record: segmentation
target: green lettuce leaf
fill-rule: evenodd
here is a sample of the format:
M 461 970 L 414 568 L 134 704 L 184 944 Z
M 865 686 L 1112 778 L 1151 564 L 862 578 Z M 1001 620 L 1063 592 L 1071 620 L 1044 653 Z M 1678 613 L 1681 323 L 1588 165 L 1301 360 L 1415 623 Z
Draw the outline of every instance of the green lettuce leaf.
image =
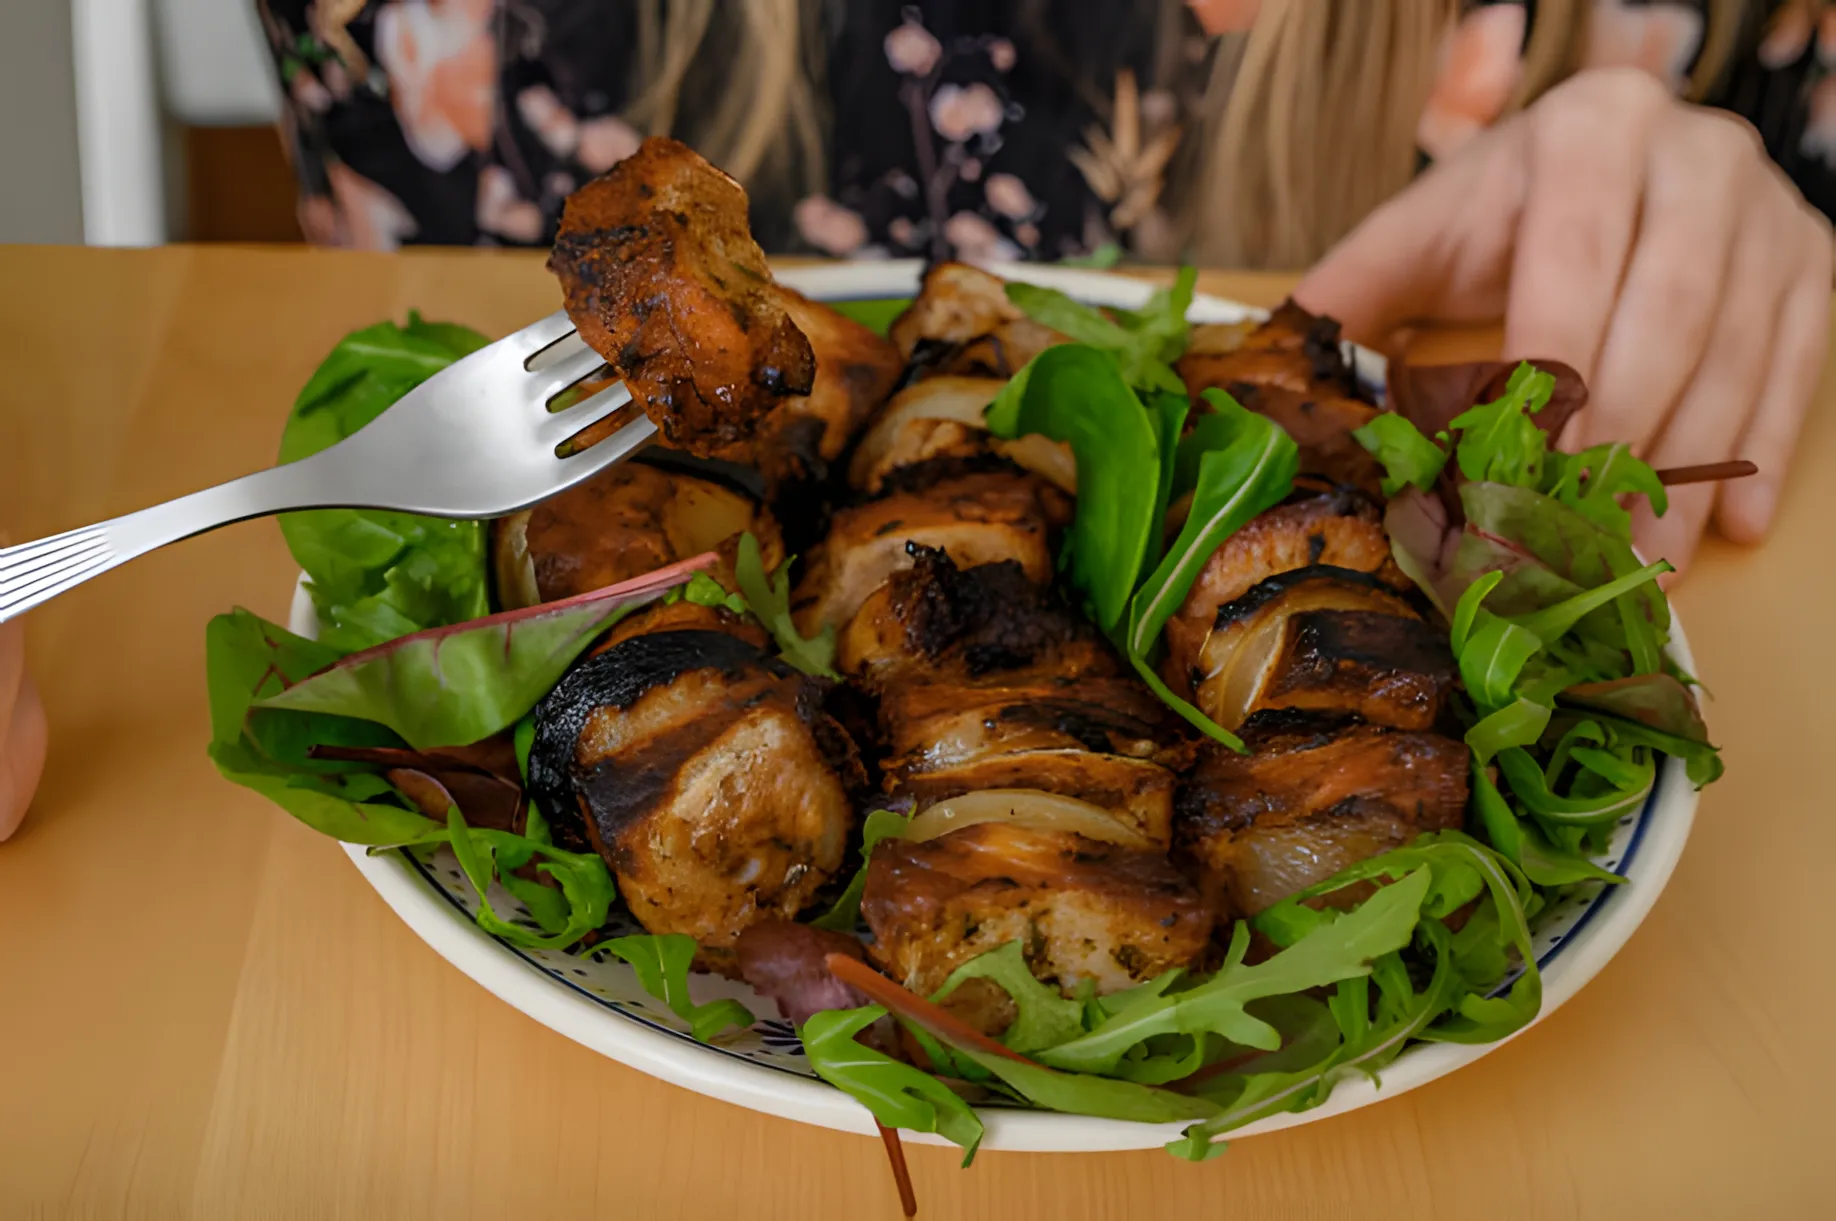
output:
M 824 1080 L 859 1101 L 886 1127 L 939 1134 L 965 1149 L 964 1166 L 972 1161 L 985 1129 L 970 1105 L 936 1077 L 861 1044 L 854 1036 L 887 1014 L 882 1006 L 872 1005 L 850 1010 L 827 1010 L 812 1015 L 798 1031 L 811 1068 Z
M 354 765 L 310 761 L 305 756 L 306 745 L 396 746 L 402 741 L 381 726 L 345 717 L 293 713 L 279 714 L 273 719 L 299 718 L 292 727 L 270 725 L 259 737 L 249 729 L 255 703 L 337 660 L 335 649 L 304 639 L 240 609 L 214 618 L 206 629 L 206 669 L 213 733 L 208 753 L 224 778 L 260 793 L 312 828 L 342 841 L 376 846 L 417 842 L 440 827 L 414 809 L 381 776 Z
M 785 561 L 773 577 L 765 573 L 759 541 L 748 531 L 740 538 L 735 568 L 735 576 L 746 604 L 772 635 L 786 663 L 811 676 L 839 680 L 840 676 L 834 669 L 835 631 L 832 625 L 825 625 L 815 638 L 806 639 L 797 631 L 790 610 L 790 570 L 794 557 Z
M 279 522 L 288 546 L 308 576 L 307 587 L 320 619 L 320 640 L 342 651 L 365 648 L 416 630 L 474 619 L 488 612 L 484 523 L 441 519 L 381 510 L 329 509 L 280 515 Z M 406 326 L 385 322 L 348 335 L 329 355 L 299 394 L 283 433 L 279 461 L 292 463 L 351 436 L 422 381 L 488 342 L 481 334 L 450 324 L 427 323 L 412 313 Z
M 682 934 L 630 935 L 596 943 L 591 952 L 608 951 L 629 963 L 646 991 L 666 1004 L 676 1014 L 689 1023 L 694 1038 L 704 1043 L 732 1027 L 748 1028 L 755 1019 L 753 1014 L 737 1000 L 727 998 L 696 1005 L 688 994 L 688 975 L 698 947 L 694 939 Z
M 1211 738 L 1240 751 L 1242 743 L 1164 685 L 1153 665 L 1153 656 L 1167 621 L 1183 601 L 1206 562 L 1222 543 L 1247 521 L 1287 497 L 1298 468 L 1298 449 L 1290 437 L 1271 421 L 1244 408 L 1222 391 L 1207 390 L 1203 396 L 1213 411 L 1199 416 L 1178 454 L 1168 494 L 1178 497 L 1190 488 L 1194 496 L 1182 529 L 1154 571 L 1141 582 L 1129 605 L 1125 651 L 1138 673 L 1162 700 Z
M 318 673 L 259 699 L 259 707 L 355 717 L 387 726 L 416 749 L 472 744 L 515 724 L 555 685 L 570 665 L 611 625 L 632 609 L 657 598 L 714 560 L 707 554 L 618 585 L 565 600 L 412 634 L 339 659 Z
M 1122 621 L 1157 523 L 1152 519 L 1158 491 L 1158 427 L 1106 353 L 1081 343 L 1051 347 L 1038 355 L 1007 383 L 986 410 L 987 425 L 998 437 L 1011 438 L 1036 433 L 1070 444 L 1077 462 L 1079 497 L 1067 544 L 1070 582 L 1089 599 L 1095 620 L 1105 632 L 1113 632 Z

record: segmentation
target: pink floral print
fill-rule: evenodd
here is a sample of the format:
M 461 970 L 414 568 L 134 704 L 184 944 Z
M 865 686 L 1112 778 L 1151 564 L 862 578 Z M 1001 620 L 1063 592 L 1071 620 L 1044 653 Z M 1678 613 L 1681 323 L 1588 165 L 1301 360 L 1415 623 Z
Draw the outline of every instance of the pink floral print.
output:
M 868 234 L 867 227 L 859 214 L 827 197 L 819 195 L 803 198 L 793 207 L 793 221 L 800 236 L 811 245 L 832 256 L 845 257 L 858 251 L 867 244 Z
M 492 0 L 395 0 L 378 11 L 375 24 L 377 58 L 390 79 L 392 101 L 405 139 L 417 158 L 434 170 L 451 170 L 469 152 L 482 150 L 490 146 L 496 96 L 496 45 L 489 26 Z
M 887 35 L 884 41 L 884 50 L 890 66 L 898 73 L 920 77 L 929 75 L 942 57 L 942 45 L 921 23 L 909 17 Z
M 929 106 L 929 112 L 933 127 L 939 135 L 950 142 L 964 142 L 978 135 L 991 134 L 998 130 L 1004 117 L 1004 109 L 999 98 L 988 84 L 977 82 L 964 87 L 953 84 L 942 85 L 933 93 Z

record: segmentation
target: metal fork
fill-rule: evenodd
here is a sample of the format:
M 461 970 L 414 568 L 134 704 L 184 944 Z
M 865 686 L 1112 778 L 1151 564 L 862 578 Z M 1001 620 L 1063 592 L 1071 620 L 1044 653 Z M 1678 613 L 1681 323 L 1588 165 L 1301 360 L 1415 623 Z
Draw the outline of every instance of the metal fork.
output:
M 642 414 L 602 441 L 560 458 L 556 447 L 631 401 L 622 383 L 555 412 L 550 400 L 599 370 L 605 361 L 578 339 L 565 313 L 559 312 L 453 363 L 417 387 L 352 436 L 312 456 L 114 519 L 0 550 L 0 623 L 13 618 L 87 580 L 156 548 L 237 521 L 284 511 L 336 507 L 389 509 L 452 518 L 492 518 L 527 508 L 627 458 L 652 440 L 656 427 Z

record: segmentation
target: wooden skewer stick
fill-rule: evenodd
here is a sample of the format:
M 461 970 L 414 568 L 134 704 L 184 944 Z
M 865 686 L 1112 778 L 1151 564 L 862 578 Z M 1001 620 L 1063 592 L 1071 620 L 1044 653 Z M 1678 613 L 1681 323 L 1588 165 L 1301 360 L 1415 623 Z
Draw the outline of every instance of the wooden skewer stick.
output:
M 908 1218 L 914 1218 L 917 1214 L 917 1202 L 898 1130 L 875 1121 L 890 1162 L 900 1197 L 903 1215 Z
M 1732 460 L 1720 462 L 1660 469 L 1655 472 L 1660 483 L 1669 486 L 1726 480 L 1750 476 L 1758 473 L 1758 466 L 1749 460 Z

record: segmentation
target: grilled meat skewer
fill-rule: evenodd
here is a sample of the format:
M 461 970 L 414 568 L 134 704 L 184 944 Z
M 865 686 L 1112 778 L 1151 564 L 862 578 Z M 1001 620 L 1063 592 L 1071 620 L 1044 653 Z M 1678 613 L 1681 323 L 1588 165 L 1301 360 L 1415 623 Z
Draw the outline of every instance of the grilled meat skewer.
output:
M 732 973 L 732 946 L 743 929 L 763 919 L 795 917 L 842 863 L 854 819 L 853 796 L 865 779 L 849 735 L 822 709 L 820 686 L 738 636 L 717 630 L 665 630 L 624 638 L 575 667 L 536 709 L 536 732 L 529 763 L 531 789 L 555 818 L 578 813 L 594 845 L 612 869 L 627 905 L 647 931 L 693 935 L 701 946 L 701 966 Z

